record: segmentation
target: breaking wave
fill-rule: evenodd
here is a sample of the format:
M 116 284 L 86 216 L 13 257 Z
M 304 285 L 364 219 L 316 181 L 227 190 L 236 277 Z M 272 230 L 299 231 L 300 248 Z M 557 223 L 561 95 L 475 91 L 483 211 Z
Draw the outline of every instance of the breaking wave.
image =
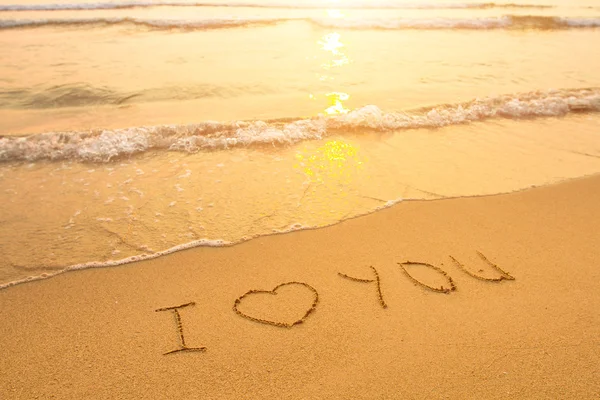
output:
M 165 6 L 170 7 L 218 7 L 241 8 L 274 8 L 297 9 L 331 9 L 332 5 L 317 1 L 307 1 L 296 4 L 284 3 L 272 3 L 232 2 L 228 3 L 210 2 L 183 2 L 179 1 L 167 2 L 156 1 L 158 2 L 110 2 L 88 3 L 30 4 L 0 5 L 0 11 L 55 11 L 78 10 L 99 10 L 144 8 Z M 479 3 L 456 3 L 452 4 L 418 3 L 420 2 L 400 4 L 394 1 L 383 1 L 365 1 L 357 3 L 341 5 L 335 8 L 348 9 L 467 9 L 542 9 L 555 8 L 551 5 L 483 2 Z
M 196 124 L 180 125 L 145 126 L 122 129 L 67 132 L 52 132 L 22 137 L 0 137 L 0 161 L 23 160 L 31 161 L 43 159 L 56 160 L 71 159 L 92 162 L 107 162 L 114 158 L 158 149 L 191 153 L 206 150 L 221 150 L 240 146 L 273 145 L 285 145 L 307 140 L 323 139 L 333 133 L 369 131 L 394 131 L 423 128 L 434 128 L 496 118 L 514 119 L 563 116 L 573 112 L 600 112 L 600 88 L 589 88 L 534 92 L 473 100 L 467 103 L 443 105 L 409 112 L 385 112 L 374 105 L 369 105 L 341 115 L 333 116 L 320 116 L 304 119 L 291 118 L 284 120 L 219 122 L 207 121 Z
M 470 19 L 438 18 L 412 19 L 407 18 L 399 19 L 378 18 L 368 19 L 328 19 L 306 18 L 219 18 L 195 20 L 173 20 L 145 19 L 129 17 L 57 19 L 37 19 L 33 20 L 21 19 L 14 20 L 10 19 L 0 20 L 0 30 L 7 29 L 66 26 L 91 26 L 126 25 L 137 26 L 160 30 L 204 30 L 269 25 L 295 21 L 304 21 L 320 27 L 346 29 L 378 29 L 391 30 L 414 29 L 428 30 L 453 29 L 479 30 L 502 29 L 530 29 L 553 30 L 600 27 L 600 18 L 571 18 L 540 16 L 526 16 L 506 15 L 508 16 Z

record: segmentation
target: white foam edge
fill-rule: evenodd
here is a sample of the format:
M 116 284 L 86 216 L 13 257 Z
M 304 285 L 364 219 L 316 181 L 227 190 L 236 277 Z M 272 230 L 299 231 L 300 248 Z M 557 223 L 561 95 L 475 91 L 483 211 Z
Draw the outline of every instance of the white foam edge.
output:
M 407 199 L 399 198 L 394 200 L 388 200 L 383 204 L 368 211 L 344 218 L 344 219 L 323 225 L 315 226 L 304 225 L 299 223 L 292 223 L 285 229 L 279 230 L 275 230 L 271 233 L 259 234 L 248 237 L 243 237 L 239 240 L 233 242 L 220 239 L 201 239 L 174 246 L 168 249 L 149 254 L 145 253 L 128 257 L 122 259 L 102 262 L 100 261 L 93 261 L 72 265 L 60 270 L 20 279 L 6 283 L 0 284 L 0 290 L 26 283 L 48 279 L 69 272 L 83 270 L 94 268 L 104 268 L 115 267 L 142 261 L 150 260 L 184 250 L 200 247 L 229 247 L 262 237 L 289 233 L 307 230 L 313 230 L 325 228 L 350 220 L 371 214 L 384 209 L 389 208 Z M 429 201 L 425 199 L 418 200 Z
M 96 261 L 92 261 L 69 266 L 60 270 L 29 277 L 6 283 L 0 284 L 0 290 L 24 283 L 29 282 L 46 279 L 71 271 L 83 270 L 93 268 L 98 268 L 113 267 L 153 259 L 187 249 L 198 247 L 226 247 L 240 242 L 231 242 L 218 239 L 200 239 L 194 241 L 178 245 L 165 250 L 152 253 L 144 253 L 117 260 L 105 261 L 106 262 Z
M 374 105 L 365 106 L 344 114 L 327 117 L 323 116 L 297 120 L 283 124 L 273 124 L 268 121 L 245 121 L 217 122 L 205 121 L 201 123 L 182 126 L 168 125 L 106 130 L 99 130 L 100 134 L 85 138 L 76 136 L 88 132 L 68 132 L 75 140 L 67 144 L 60 144 L 58 139 L 65 133 L 50 132 L 28 136 L 0 137 L 0 161 L 48 159 L 52 160 L 69 159 L 98 162 L 109 162 L 113 157 L 162 148 L 172 151 L 196 152 L 205 149 L 226 149 L 238 146 L 248 146 L 258 144 L 292 144 L 306 140 L 322 139 L 337 129 L 371 129 L 379 131 L 442 127 L 496 118 L 531 118 L 563 116 L 573 112 L 600 112 L 600 88 L 583 88 L 533 92 L 480 99 L 467 103 L 440 106 L 413 112 L 385 112 Z M 220 134 L 215 137 L 203 135 L 204 129 L 212 129 Z M 178 133 L 183 129 L 189 129 L 187 136 L 179 137 L 171 133 Z M 153 137 L 161 138 L 160 142 L 153 143 Z
M 248 237 L 243 237 L 239 240 L 234 242 L 227 241 L 220 239 L 201 239 L 175 246 L 165 250 L 154 253 L 127 257 L 123 259 L 105 262 L 94 261 L 85 263 L 77 264 L 52 273 L 44 273 L 37 276 L 33 276 L 2 284 L 0 284 L 0 290 L 25 283 L 47 279 L 67 272 L 95 268 L 102 268 L 119 266 L 141 261 L 149 260 L 164 256 L 183 250 L 199 247 L 229 247 L 249 241 L 257 238 L 283 234 L 287 234 L 300 231 L 322 229 L 347 221 L 369 215 L 382 210 L 390 208 L 404 201 L 421 201 L 425 202 L 434 201 L 448 200 L 460 198 L 472 198 L 487 197 L 526 191 L 540 187 L 556 184 L 575 179 L 580 179 L 596 175 L 598 174 L 590 174 L 581 176 L 577 178 L 559 179 L 553 181 L 540 184 L 533 184 L 516 190 L 491 194 L 456 196 L 449 196 L 432 199 L 410 198 L 400 198 L 386 201 L 381 205 L 370 210 L 327 224 L 319 226 L 309 226 L 298 223 L 293 223 L 289 225 L 288 229 L 281 230 L 277 230 L 271 233 L 260 234 Z

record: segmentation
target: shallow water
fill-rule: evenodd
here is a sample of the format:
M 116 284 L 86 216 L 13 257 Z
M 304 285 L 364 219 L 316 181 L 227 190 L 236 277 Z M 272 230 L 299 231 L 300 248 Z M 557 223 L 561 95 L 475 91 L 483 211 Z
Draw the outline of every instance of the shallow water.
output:
M 191 245 L 222 245 L 265 234 L 330 224 L 408 199 L 430 199 L 507 192 L 600 172 L 600 55 L 591 49 L 600 41 L 600 9 L 594 1 L 473 2 L 429 1 L 328 2 L 254 1 L 180 2 L 156 6 L 145 2 L 0 1 L 0 202 L 0 285 L 36 276 L 50 275 L 71 267 L 117 263 L 145 254 L 149 257 Z

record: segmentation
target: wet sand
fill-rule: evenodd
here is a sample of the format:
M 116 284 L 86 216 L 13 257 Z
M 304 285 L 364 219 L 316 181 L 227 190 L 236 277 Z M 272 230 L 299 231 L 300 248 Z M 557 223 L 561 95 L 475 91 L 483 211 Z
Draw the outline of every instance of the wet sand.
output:
M 72 272 L 0 291 L 1 392 L 3 399 L 59 398 L 64 399 L 158 399 L 321 398 L 326 399 L 427 398 L 498 399 L 591 399 L 600 396 L 598 355 L 600 351 L 600 272 L 599 268 L 600 176 L 595 176 L 505 195 L 426 201 L 406 201 L 390 208 L 326 228 L 264 237 L 227 248 L 197 248 L 126 266 Z M 174 310 L 155 311 L 192 302 L 196 304 L 178 309 L 179 328 Z M 204 350 L 168 353 L 182 348 L 182 334 L 186 348 Z M 408 261 L 433 265 L 402 264 Z M 479 250 L 490 263 L 478 256 Z

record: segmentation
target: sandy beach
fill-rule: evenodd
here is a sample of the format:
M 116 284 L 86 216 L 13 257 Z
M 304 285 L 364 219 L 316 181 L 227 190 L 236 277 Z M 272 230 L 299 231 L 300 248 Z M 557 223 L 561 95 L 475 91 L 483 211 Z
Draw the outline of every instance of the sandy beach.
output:
M 285 399 L 367 400 L 380 399 L 600 399 L 600 51 L 600 9 L 598 0 L 150 0 L 0 0 L 0 400 L 28 399 L 94 400 Z
M 600 338 L 600 272 L 598 268 L 600 180 L 599 175 L 506 195 L 424 201 L 405 201 L 391 208 L 325 228 L 264 237 L 227 248 L 197 248 L 126 266 L 71 272 L 42 281 L 14 286 L 0 292 L 0 347 L 2 351 L 0 389 L 3 399 L 239 399 L 243 398 L 312 399 L 591 399 L 600 397 L 599 368 Z M 195 303 L 175 310 L 164 309 L 189 303 Z

